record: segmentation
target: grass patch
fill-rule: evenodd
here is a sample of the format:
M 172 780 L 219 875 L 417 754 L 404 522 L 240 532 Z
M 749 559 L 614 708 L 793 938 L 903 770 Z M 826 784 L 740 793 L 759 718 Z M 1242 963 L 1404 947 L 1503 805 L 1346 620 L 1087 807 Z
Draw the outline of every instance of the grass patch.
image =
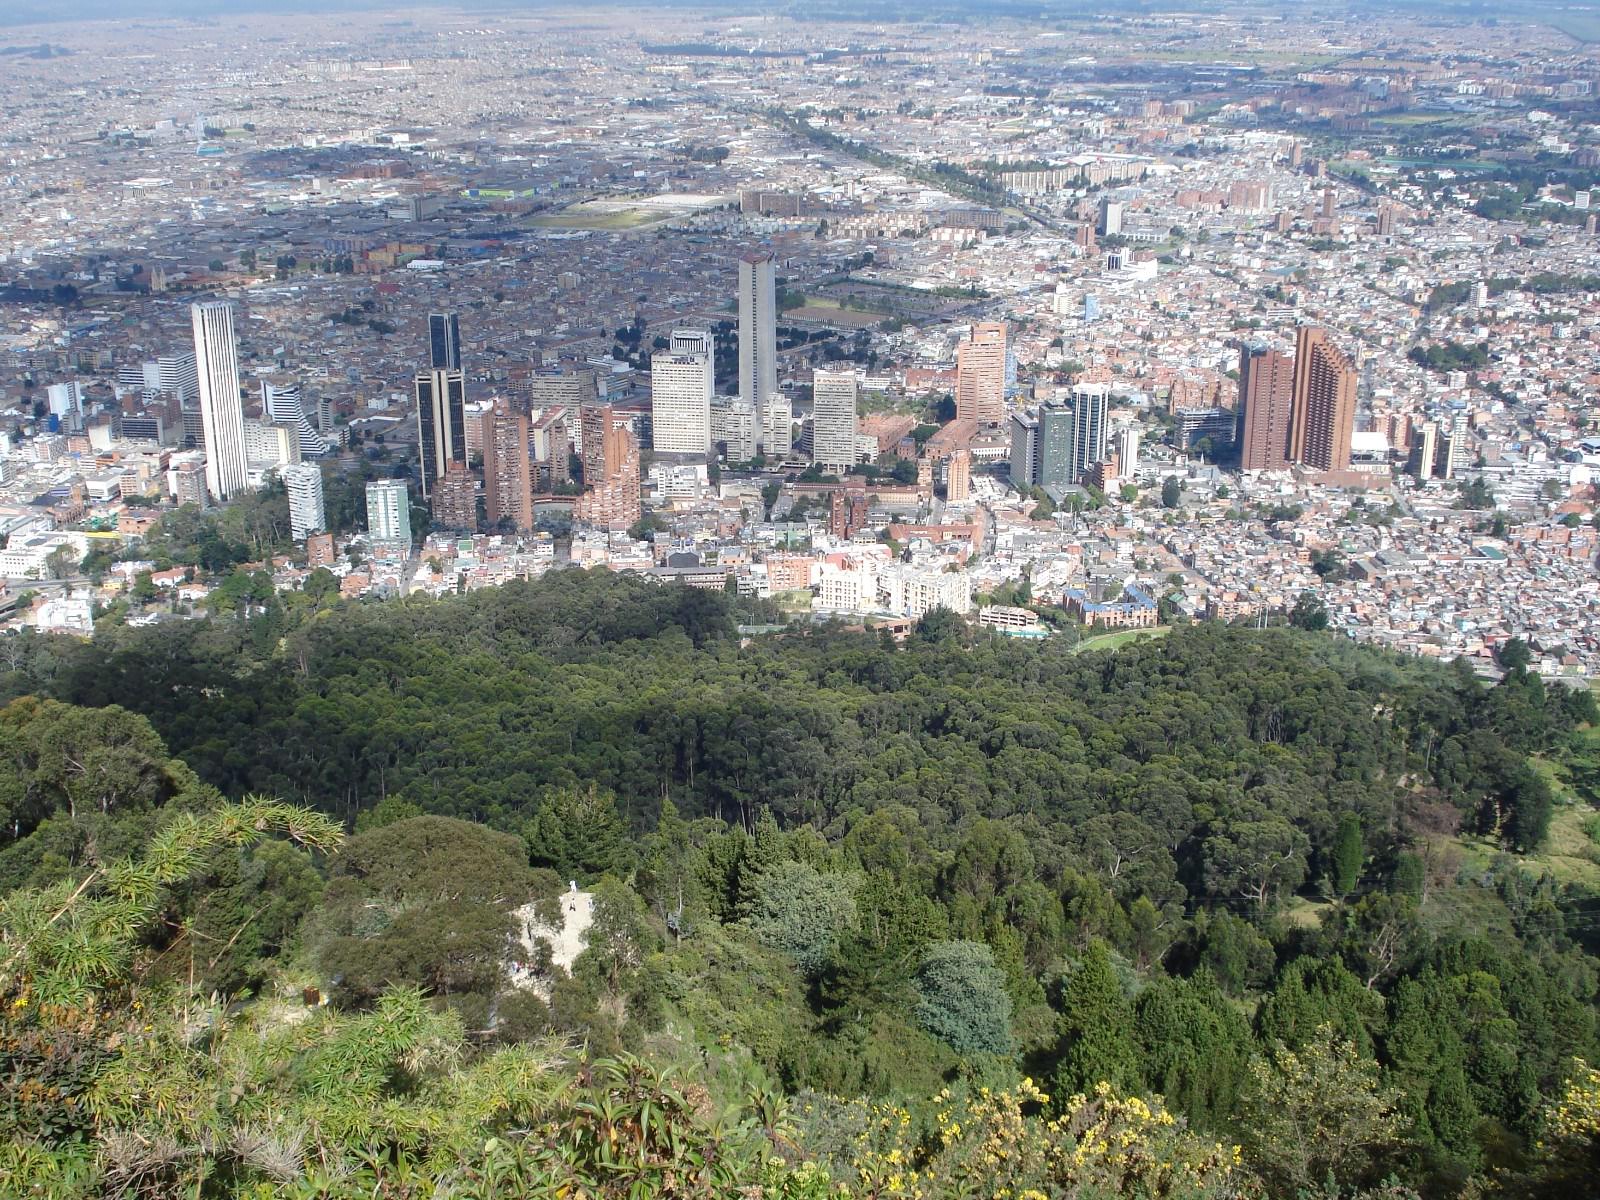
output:
M 1119 630 L 1086 638 L 1077 645 L 1075 653 L 1094 651 L 1118 649 L 1140 640 L 1156 640 L 1170 633 L 1172 627 L 1158 626 L 1150 629 L 1139 629 Z
M 1298 928 L 1309 929 L 1319 928 L 1324 914 L 1333 908 L 1332 902 L 1316 900 L 1303 896 L 1297 895 L 1290 898 L 1281 911 L 1282 918 Z
M 608 211 L 585 208 L 581 205 L 575 205 L 559 212 L 535 215 L 528 220 L 533 227 L 603 231 L 625 231 L 663 222 L 675 214 L 635 208 Z
M 1371 118 L 1373 124 L 1400 127 L 1410 127 L 1441 124 L 1459 124 L 1459 118 L 1456 114 L 1436 113 L 1399 113 L 1378 116 Z
M 1558 804 L 1552 816 L 1549 833 L 1544 849 L 1537 853 L 1514 856 L 1517 862 L 1535 876 L 1548 873 L 1558 885 L 1576 885 L 1592 891 L 1600 891 L 1600 849 L 1589 835 L 1587 827 L 1596 810 L 1582 801 L 1568 801 Z M 1462 853 L 1462 869 L 1478 876 L 1487 869 L 1495 856 L 1506 851 L 1494 838 L 1472 835 L 1462 835 L 1452 840 Z

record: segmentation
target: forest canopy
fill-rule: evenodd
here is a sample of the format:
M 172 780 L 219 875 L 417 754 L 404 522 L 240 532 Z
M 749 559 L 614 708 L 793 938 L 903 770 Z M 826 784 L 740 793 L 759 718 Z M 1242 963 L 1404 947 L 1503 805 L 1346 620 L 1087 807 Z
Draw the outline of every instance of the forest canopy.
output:
M 905 642 L 832 627 L 741 641 L 723 596 L 598 573 L 568 573 L 442 600 L 286 608 L 270 600 L 180 627 L 106 628 L 92 640 L 8 638 L 0 707 L 0 1089 L 20 1136 L 0 1164 L 47 1181 L 39 1195 L 487 1195 L 491 1175 L 523 1194 L 722 1195 L 735 1186 L 794 1196 L 1149 1195 L 1553 1195 L 1593 1158 L 1599 1124 L 1595 891 L 1583 874 L 1558 878 L 1527 857 L 1592 806 L 1594 699 L 1511 665 L 1499 682 L 1307 631 L 1196 625 L 1109 653 L 1010 641 L 930 618 Z M 592 1123 L 603 1120 L 633 1148 L 627 1172 L 609 1174 Z M 563 960 L 572 881 L 590 921 Z M 127 1091 L 168 1098 L 145 1110 L 116 1100 Z

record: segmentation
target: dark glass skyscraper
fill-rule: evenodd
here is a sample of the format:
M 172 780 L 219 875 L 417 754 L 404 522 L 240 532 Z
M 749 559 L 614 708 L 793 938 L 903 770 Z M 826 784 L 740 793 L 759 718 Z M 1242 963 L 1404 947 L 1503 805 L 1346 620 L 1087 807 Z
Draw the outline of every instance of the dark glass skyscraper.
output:
M 452 464 L 465 467 L 467 463 L 463 376 L 459 370 L 438 369 L 418 373 L 415 381 L 422 496 L 430 497 L 434 482 L 443 477 Z
M 430 348 L 430 367 L 434 370 L 461 371 L 461 358 L 459 318 L 457 313 L 434 313 L 429 316 Z

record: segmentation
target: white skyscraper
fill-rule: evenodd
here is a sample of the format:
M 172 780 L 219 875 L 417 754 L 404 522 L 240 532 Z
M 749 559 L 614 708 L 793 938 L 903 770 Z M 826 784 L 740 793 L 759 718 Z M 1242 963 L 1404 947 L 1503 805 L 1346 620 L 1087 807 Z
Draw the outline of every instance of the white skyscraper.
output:
M 813 461 L 825 471 L 841 473 L 856 463 L 857 409 L 857 381 L 853 372 L 816 370 L 814 374 L 813 399 Z
M 1128 426 L 1118 432 L 1116 441 L 1119 473 L 1120 477 L 1130 479 L 1138 472 L 1140 433 L 1138 427 Z
M 83 398 L 81 386 L 77 381 L 50 385 L 47 390 L 47 400 L 50 414 L 58 418 L 61 431 L 77 431 L 83 428 Z
M 225 300 L 196 303 L 191 309 L 200 397 L 201 418 L 206 452 L 206 477 L 208 493 L 217 500 L 225 500 L 248 486 L 248 465 L 234 326 L 234 306 Z
M 322 472 L 316 464 L 297 463 L 283 467 L 279 473 L 287 489 L 292 537 L 301 542 L 311 533 L 326 530 Z
M 651 387 L 653 446 L 660 453 L 705 455 L 711 446 L 711 408 L 714 391 L 713 334 L 700 330 L 673 330 L 667 351 L 653 355 L 651 362 Z
M 411 537 L 409 498 L 406 483 L 400 480 L 370 482 L 366 486 L 366 502 L 368 535 L 374 541 L 410 545 Z
M 783 456 L 789 452 L 792 437 L 790 415 L 773 411 L 778 401 L 775 272 L 774 258 L 770 253 L 752 252 L 741 257 L 739 267 L 739 370 L 738 395 L 758 414 L 758 435 L 768 456 Z M 783 409 L 788 410 L 787 399 L 783 397 Z

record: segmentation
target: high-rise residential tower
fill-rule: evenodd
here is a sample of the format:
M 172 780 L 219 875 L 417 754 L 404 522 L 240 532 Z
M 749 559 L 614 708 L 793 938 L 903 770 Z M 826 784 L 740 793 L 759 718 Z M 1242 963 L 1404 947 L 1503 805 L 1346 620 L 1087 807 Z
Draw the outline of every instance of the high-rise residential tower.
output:
M 460 342 L 459 317 L 457 313 L 432 313 L 429 318 L 430 352 L 430 368 L 434 370 L 445 370 L 458 371 L 462 369 Z
M 1004 418 L 1004 405 L 1007 350 L 1007 326 L 1001 322 L 974 324 L 970 337 L 957 348 L 956 418 L 998 425 Z
M 193 304 L 191 310 L 199 391 L 201 420 L 206 452 L 206 480 L 208 493 L 220 502 L 248 487 L 248 464 L 234 322 L 234 305 L 225 301 L 208 301 Z
M 411 540 L 410 511 L 407 487 L 403 479 L 369 482 L 365 490 L 368 536 L 373 541 L 409 545 Z
M 528 415 L 512 409 L 508 401 L 497 397 L 490 418 L 489 436 L 484 450 L 484 472 L 487 522 L 491 528 L 504 521 L 520 533 L 530 531 L 534 525 L 530 453 L 530 429 Z
M 841 473 L 856 464 L 857 412 L 858 387 L 854 371 L 818 371 L 814 371 L 812 455 L 813 461 L 825 471 Z
M 1358 373 L 1348 357 L 1328 340 L 1325 328 L 1306 325 L 1297 330 L 1291 429 L 1291 460 L 1321 471 L 1340 471 L 1349 469 L 1352 437 L 1357 405 Z
M 667 351 L 651 356 L 651 401 L 654 450 L 661 453 L 705 455 L 711 447 L 711 409 L 714 390 L 714 361 L 713 336 L 708 330 L 673 330 Z
M 1074 385 L 1069 403 L 1072 414 L 1072 437 L 1069 483 L 1078 484 L 1092 465 L 1105 461 L 1107 448 L 1107 420 L 1110 388 L 1104 383 L 1080 383 Z
M 787 412 L 781 415 L 771 411 L 778 400 L 775 269 L 775 261 L 771 253 L 751 252 L 742 256 L 739 263 L 739 363 L 738 396 L 752 406 L 756 414 L 764 449 L 768 455 L 785 456 L 790 450 L 791 429 Z
M 421 486 L 423 498 L 428 498 L 436 481 L 442 478 L 452 463 L 465 467 L 468 461 L 466 443 L 464 379 L 460 371 L 441 368 L 418 373 L 415 379 Z
M 615 423 L 612 406 L 593 403 L 584 405 L 580 411 L 581 461 L 584 487 L 593 487 L 605 479 L 605 438 Z
M 1294 407 L 1294 360 L 1282 353 L 1262 345 L 1246 345 L 1241 350 L 1238 392 L 1237 440 L 1240 450 L 1240 469 L 1247 471 L 1285 469 L 1291 460 L 1291 424 Z
M 297 541 L 304 541 L 309 534 L 326 530 L 327 525 L 325 513 L 322 471 L 316 464 L 294 463 L 281 468 L 279 473 L 288 494 L 291 535 Z
M 946 461 L 946 500 L 951 503 L 963 503 L 970 499 L 971 484 L 970 465 L 970 451 L 965 448 L 957 448 L 950 453 Z

